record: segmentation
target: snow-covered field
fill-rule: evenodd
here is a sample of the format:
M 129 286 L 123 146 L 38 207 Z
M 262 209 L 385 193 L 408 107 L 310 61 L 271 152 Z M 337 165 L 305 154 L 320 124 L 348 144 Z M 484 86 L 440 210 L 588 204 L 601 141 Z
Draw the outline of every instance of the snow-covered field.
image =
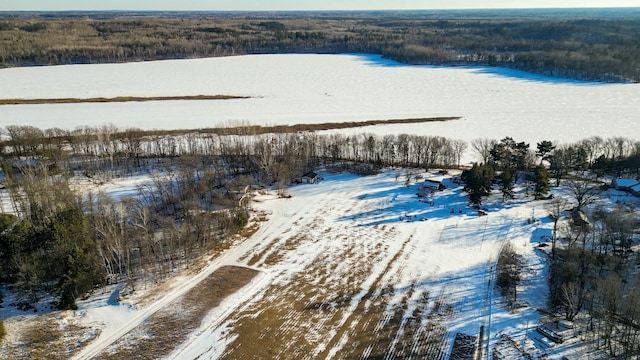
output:
M 515 241 L 522 250 L 533 252 L 531 234 L 535 229 L 531 226 L 521 226 L 530 214 L 528 207 L 498 211 L 485 218 L 466 207 L 459 186 L 433 196 L 433 205 L 420 201 L 415 194 L 416 184 L 407 187 L 402 178 L 396 181 L 393 172 L 376 176 L 329 175 L 320 184 L 294 187 L 291 199 L 267 199 L 254 205 L 273 212 L 272 219 L 254 237 L 255 241 L 238 260 L 239 264 L 256 267 L 266 273 L 250 300 L 238 305 L 237 310 L 223 320 L 207 324 L 170 358 L 217 358 L 230 359 L 249 358 L 268 353 L 272 359 L 301 358 L 444 358 L 456 332 L 475 334 L 487 319 L 491 294 L 487 286 L 493 263 L 503 243 L 508 240 Z M 531 281 L 530 286 L 544 286 L 544 277 Z M 495 313 L 494 322 L 502 318 Z
M 0 70 L 0 98 L 32 98 L 140 96 L 218 94 L 252 96 L 252 99 L 217 101 L 166 101 L 162 102 L 0 106 L 0 126 L 11 124 L 26 124 L 44 128 L 56 127 L 73 129 L 78 126 L 112 123 L 122 128 L 135 126 L 145 129 L 166 129 L 211 127 L 241 121 L 264 125 L 446 116 L 463 116 L 460 121 L 371 127 L 355 130 L 379 133 L 405 133 L 442 136 L 467 140 L 483 137 L 499 139 L 506 136 L 533 143 L 542 140 L 576 141 L 594 135 L 605 137 L 614 136 L 640 137 L 640 111 L 640 84 L 606 84 L 550 78 L 502 68 L 409 66 L 382 59 L 375 55 L 258 55 L 220 58 L 148 62 L 121 64 L 74 65 Z
M 496 333 L 506 333 L 519 341 L 527 334 L 533 334 L 540 316 L 536 308 L 544 308 L 546 287 L 545 255 L 535 249 L 542 236 L 550 234 L 550 225 L 546 220 L 527 225 L 527 219 L 536 214 L 544 216 L 543 202 L 514 201 L 505 206 L 496 198 L 488 203 L 489 216 L 480 217 L 469 207 L 460 186 L 445 178 L 448 189 L 426 200 L 416 197 L 417 184 L 414 179 L 407 183 L 405 174 L 388 171 L 379 175 L 366 177 L 343 174 L 329 174 L 318 184 L 297 186 L 290 189 L 291 199 L 281 199 L 272 194 L 258 196 L 251 207 L 272 214 L 255 235 L 212 262 L 195 278 L 180 278 L 176 287 L 150 306 L 134 310 L 126 306 L 109 305 L 107 299 L 81 304 L 83 321 L 104 323 L 103 334 L 76 358 L 94 354 L 139 324 L 154 311 L 160 309 L 214 270 L 227 264 L 252 267 L 262 273 L 249 285 L 214 309 L 196 332 L 168 358 L 175 359 L 235 359 L 269 355 L 272 359 L 309 358 L 445 358 L 457 332 L 478 335 L 480 325 L 485 325 L 496 342 Z M 525 268 L 519 292 L 526 306 L 516 315 L 503 308 L 489 283 L 499 250 L 509 240 L 517 251 L 525 256 Z M 119 194 L 123 187 L 112 187 Z

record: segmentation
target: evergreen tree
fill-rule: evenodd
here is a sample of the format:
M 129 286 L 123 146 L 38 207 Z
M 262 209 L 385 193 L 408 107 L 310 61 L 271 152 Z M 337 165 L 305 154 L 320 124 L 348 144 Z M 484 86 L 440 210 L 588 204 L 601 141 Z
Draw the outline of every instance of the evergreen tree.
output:
M 41 235 L 49 237 L 51 244 L 51 252 L 42 259 L 43 265 L 48 268 L 47 277 L 57 282 L 56 289 L 60 295 L 60 300 L 58 305 L 60 309 L 73 309 L 77 308 L 75 301 L 78 297 L 87 293 L 96 285 L 102 283 L 104 279 L 103 267 L 101 266 L 94 238 L 94 233 L 87 219 L 79 208 L 70 208 L 61 211 L 51 220 L 48 226 Z
M 20 220 L 16 216 L 9 214 L 0 214 L 0 281 L 13 279 L 16 272 L 15 262 L 12 258 L 20 252 L 24 237 L 22 233 L 22 228 Z
M 608 158 L 603 155 L 601 155 L 596 159 L 591 167 L 592 172 L 596 175 L 596 180 L 600 177 L 604 175 L 611 170 L 611 162 Z
M 490 165 L 484 164 L 479 165 L 475 163 L 472 168 L 468 173 L 465 180 L 466 184 L 464 189 L 469 195 L 469 201 L 476 206 L 480 206 L 483 197 L 487 196 L 491 193 L 494 176 L 494 170 Z
M 503 196 L 503 202 L 509 199 L 513 199 L 515 197 L 513 189 L 514 189 L 514 185 L 511 172 L 509 169 L 505 169 L 502 173 L 500 179 L 501 179 L 500 186 L 500 190 Z
M 535 199 L 540 199 L 544 197 L 548 193 L 550 189 L 549 175 L 546 168 L 541 164 L 535 168 L 534 178 L 535 184 L 535 191 L 534 193 Z
M 540 163 L 545 160 L 549 161 L 549 157 L 555 148 L 555 147 L 551 141 L 545 140 L 537 144 L 537 147 L 536 156 L 541 158 L 540 159 Z
M 515 173 L 515 181 L 517 182 L 518 174 L 517 170 L 524 170 L 530 168 L 531 162 L 529 148 L 529 144 L 522 142 L 516 142 L 512 137 L 505 137 L 497 143 L 496 142 L 490 152 L 492 162 L 498 170 L 510 170 L 513 176 Z

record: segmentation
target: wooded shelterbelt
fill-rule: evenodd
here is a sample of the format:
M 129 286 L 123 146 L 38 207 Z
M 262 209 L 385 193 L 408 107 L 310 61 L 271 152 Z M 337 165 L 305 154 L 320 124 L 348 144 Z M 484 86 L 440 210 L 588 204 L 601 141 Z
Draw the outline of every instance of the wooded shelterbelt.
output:
M 468 65 L 502 66 L 553 76 L 603 81 L 640 81 L 640 11 L 633 9 L 564 10 L 523 10 L 340 12 L 244 13 L 240 12 L 132 13 L 117 12 L 79 13 L 0 13 L 0 67 L 87 63 L 101 63 L 208 57 L 270 53 L 372 53 L 407 64 Z

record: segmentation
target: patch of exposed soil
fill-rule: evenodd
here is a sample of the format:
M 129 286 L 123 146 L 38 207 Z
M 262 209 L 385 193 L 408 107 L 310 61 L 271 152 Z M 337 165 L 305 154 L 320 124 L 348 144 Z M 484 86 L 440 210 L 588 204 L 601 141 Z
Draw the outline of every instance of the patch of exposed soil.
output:
M 226 266 L 217 270 L 206 279 L 192 289 L 188 293 L 153 315 L 145 322 L 110 346 L 107 350 L 97 357 L 97 359 L 157 359 L 167 355 L 180 344 L 185 341 L 190 334 L 200 326 L 201 322 L 211 310 L 219 305 L 225 298 L 247 285 L 259 272 L 249 268 L 233 266 Z

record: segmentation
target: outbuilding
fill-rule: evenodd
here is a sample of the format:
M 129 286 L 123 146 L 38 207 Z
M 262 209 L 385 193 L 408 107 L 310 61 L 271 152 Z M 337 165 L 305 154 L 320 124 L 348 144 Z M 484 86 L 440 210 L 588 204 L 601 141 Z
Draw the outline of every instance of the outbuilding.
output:
M 442 191 L 446 189 L 446 186 L 440 181 L 427 179 L 423 182 L 422 187 L 425 189 L 429 189 L 433 191 Z
M 571 221 L 572 219 L 573 226 L 580 227 L 584 227 L 589 225 L 590 224 L 586 215 L 582 210 L 577 210 L 577 209 L 572 212 L 571 217 Z
M 317 173 L 313 172 L 307 172 L 309 173 L 305 173 L 301 178 L 301 182 L 304 183 L 313 184 L 319 180 L 319 176 Z
M 637 179 L 627 178 L 615 178 L 612 182 L 611 186 L 618 190 L 624 191 L 631 192 L 633 188 L 640 184 L 640 183 Z

